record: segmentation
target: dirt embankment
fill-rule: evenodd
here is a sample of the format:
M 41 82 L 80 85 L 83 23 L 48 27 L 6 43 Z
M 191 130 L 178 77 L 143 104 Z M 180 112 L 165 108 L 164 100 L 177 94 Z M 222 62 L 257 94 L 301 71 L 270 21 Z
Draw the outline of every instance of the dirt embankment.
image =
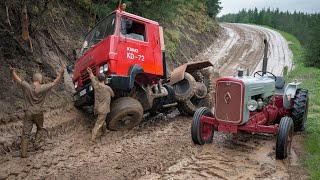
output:
M 33 73 L 40 72 L 44 75 L 44 82 L 50 82 L 56 77 L 56 73 L 61 65 L 73 64 L 72 50 L 80 46 L 82 37 L 86 32 L 88 27 L 87 18 L 81 18 L 87 15 L 80 9 L 75 6 L 72 1 L 51 1 L 45 6 L 42 1 L 28 5 L 29 9 L 29 19 L 30 25 L 29 27 L 33 52 L 32 53 L 29 44 L 23 43 L 21 36 L 20 10 L 19 1 L 13 1 L 5 5 L 5 1 L 0 3 L 1 14 L 0 23 L 0 35 L 1 39 L 0 44 L 0 59 L 1 63 L 0 70 L 0 80 L 2 84 L 0 87 L 0 107 L 2 110 L 0 114 L 0 125 L 14 121 L 20 121 L 23 115 L 22 108 L 23 107 L 22 92 L 19 88 L 13 81 L 9 73 L 9 66 L 16 68 L 19 75 L 25 80 L 30 82 Z M 72 85 L 70 82 L 70 77 L 66 72 L 65 77 L 65 83 L 61 83 L 58 87 L 53 89 L 46 103 L 46 109 L 57 107 L 61 107 L 71 102 L 71 97 Z M 5 21 L 8 16 L 11 26 Z M 8 9 L 8 13 L 6 13 L 6 6 Z

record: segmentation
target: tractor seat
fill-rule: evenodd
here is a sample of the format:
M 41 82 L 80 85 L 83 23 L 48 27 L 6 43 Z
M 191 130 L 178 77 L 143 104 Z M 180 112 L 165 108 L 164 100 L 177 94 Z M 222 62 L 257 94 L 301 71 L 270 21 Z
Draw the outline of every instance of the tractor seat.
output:
M 275 88 L 278 89 L 283 89 L 285 84 L 285 79 L 284 78 L 280 76 L 276 76 Z M 268 78 L 274 79 L 274 77 L 272 76 L 268 76 Z

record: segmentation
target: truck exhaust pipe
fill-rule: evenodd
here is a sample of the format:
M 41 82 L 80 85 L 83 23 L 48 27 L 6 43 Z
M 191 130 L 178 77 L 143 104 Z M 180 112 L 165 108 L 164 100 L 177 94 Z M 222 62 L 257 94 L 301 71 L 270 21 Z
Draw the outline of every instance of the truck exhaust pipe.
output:
M 267 70 L 267 63 L 268 59 L 267 55 L 268 51 L 268 42 L 265 38 L 264 41 L 264 45 L 265 43 L 264 52 L 263 62 L 262 71 L 262 76 L 266 74 Z

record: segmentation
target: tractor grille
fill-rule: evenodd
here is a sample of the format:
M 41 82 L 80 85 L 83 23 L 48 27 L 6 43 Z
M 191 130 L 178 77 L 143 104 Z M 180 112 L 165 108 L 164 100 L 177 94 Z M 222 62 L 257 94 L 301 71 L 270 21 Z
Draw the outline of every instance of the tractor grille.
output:
M 226 81 L 218 81 L 217 84 L 216 102 L 215 113 L 216 118 L 220 121 L 224 121 L 229 122 L 236 124 L 241 122 L 243 117 L 242 113 L 243 109 L 243 89 L 242 84 L 238 82 Z
M 89 75 L 86 69 L 85 68 L 82 72 L 81 70 L 80 76 L 84 85 L 88 84 L 89 81 L 90 83 Z M 94 63 L 93 65 L 89 66 L 92 70 L 93 74 L 96 75 L 96 66 Z

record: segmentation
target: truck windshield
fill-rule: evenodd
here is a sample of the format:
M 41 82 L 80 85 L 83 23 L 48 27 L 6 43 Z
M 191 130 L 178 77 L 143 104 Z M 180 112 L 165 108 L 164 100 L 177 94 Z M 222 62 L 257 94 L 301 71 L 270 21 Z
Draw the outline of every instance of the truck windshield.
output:
M 80 52 L 82 54 L 99 42 L 105 38 L 113 34 L 114 34 L 115 27 L 116 21 L 116 16 L 114 12 L 113 14 L 111 14 L 97 24 L 86 36 L 83 43 L 82 48 Z

